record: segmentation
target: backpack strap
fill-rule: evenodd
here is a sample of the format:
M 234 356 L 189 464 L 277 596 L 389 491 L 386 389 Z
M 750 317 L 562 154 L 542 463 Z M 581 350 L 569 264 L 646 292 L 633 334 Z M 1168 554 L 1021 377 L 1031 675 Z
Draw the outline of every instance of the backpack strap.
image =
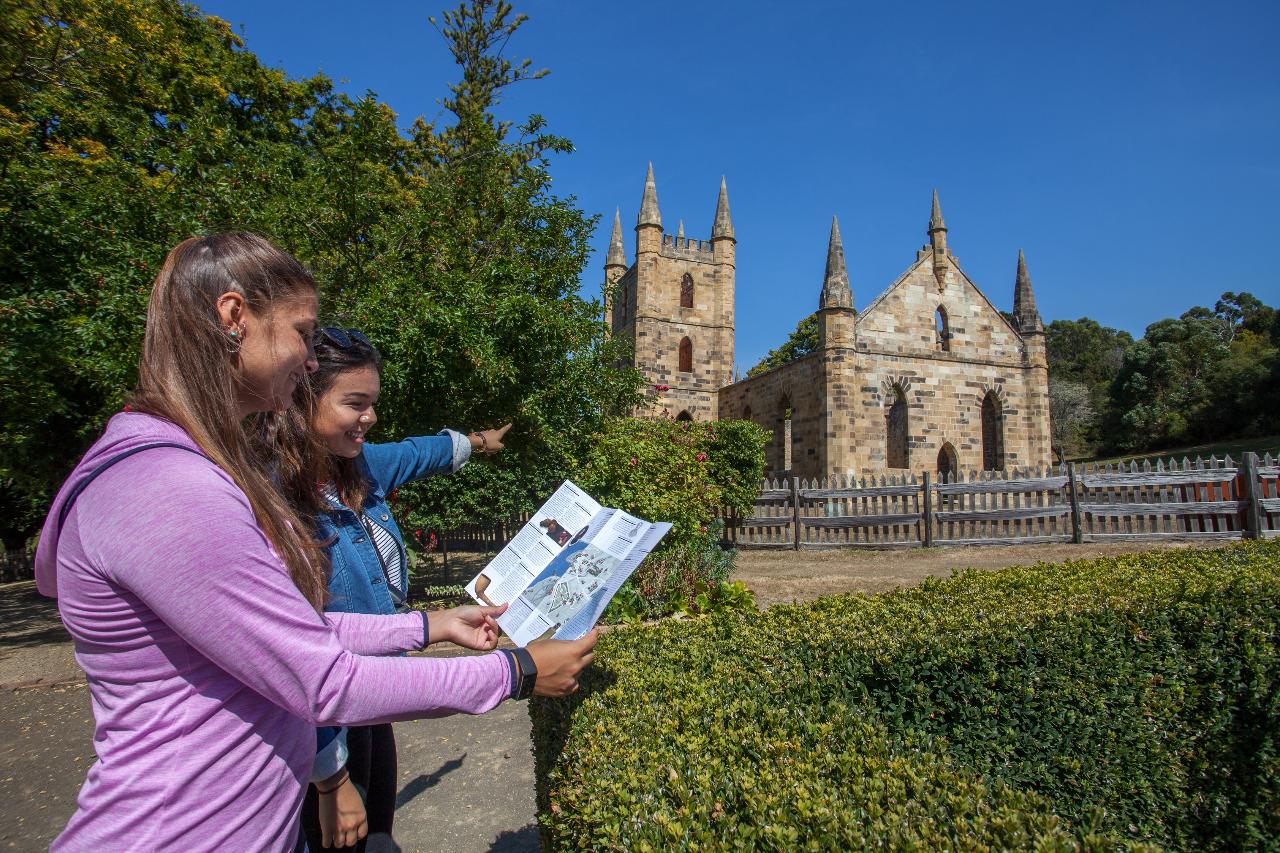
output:
M 183 444 L 172 442 L 155 442 L 136 447 L 111 457 L 97 465 L 89 474 L 78 482 L 64 501 L 60 509 L 54 534 L 54 542 L 58 540 L 65 521 L 75 501 L 88 486 L 103 472 L 115 464 L 129 457 L 148 449 L 168 447 L 182 449 L 208 459 L 206 455 L 200 451 Z

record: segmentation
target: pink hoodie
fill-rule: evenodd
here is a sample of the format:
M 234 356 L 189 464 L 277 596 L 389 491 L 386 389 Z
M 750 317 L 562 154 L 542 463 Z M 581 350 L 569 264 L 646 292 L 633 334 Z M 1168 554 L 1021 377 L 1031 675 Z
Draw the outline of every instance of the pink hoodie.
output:
M 52 531 L 69 488 L 104 460 L 132 447 L 160 441 L 195 446 L 185 432 L 169 421 L 134 412 L 116 415 L 64 485 L 49 514 L 35 559 L 39 591 L 58 598 L 61 617 L 75 642 L 77 660 L 86 672 L 96 721 L 95 748 L 99 759 L 90 769 L 74 814 L 53 850 L 292 850 L 299 809 L 315 751 L 316 725 L 356 725 L 491 709 L 511 693 L 511 667 L 501 654 L 444 660 L 382 655 L 421 648 L 425 626 L 420 615 L 318 614 L 302 596 L 256 524 L 246 497 L 223 471 L 201 456 L 176 448 L 147 449 L 109 467 L 75 500 L 58 541 Z

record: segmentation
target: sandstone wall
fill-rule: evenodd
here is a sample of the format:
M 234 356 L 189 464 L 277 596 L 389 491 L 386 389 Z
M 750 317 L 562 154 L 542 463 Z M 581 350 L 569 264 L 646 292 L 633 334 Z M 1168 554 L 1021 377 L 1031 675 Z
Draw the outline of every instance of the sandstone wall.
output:
M 805 477 L 821 476 L 825 464 L 822 415 L 825 408 L 821 384 L 822 358 L 816 352 L 789 364 L 741 381 L 722 389 L 719 396 L 719 417 L 723 419 L 747 419 L 759 424 L 771 433 L 772 439 L 766 450 L 766 469 L 773 477 L 787 470 L 784 460 L 786 439 L 785 412 L 789 406 L 793 414 L 790 431 L 792 454 L 790 470 L 792 474 Z

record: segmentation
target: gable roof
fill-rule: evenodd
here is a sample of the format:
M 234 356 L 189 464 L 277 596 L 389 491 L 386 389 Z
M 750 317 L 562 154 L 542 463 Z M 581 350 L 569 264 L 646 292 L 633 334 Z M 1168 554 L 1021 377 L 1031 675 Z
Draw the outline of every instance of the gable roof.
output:
M 864 308 L 856 314 L 855 327 L 897 288 L 901 286 L 918 268 L 926 262 L 932 263 L 932 255 L 923 254 L 914 262 Z M 991 301 L 964 271 L 951 255 L 946 255 L 947 259 L 967 284 L 995 314 L 1005 326 L 1020 341 L 1024 339 L 1017 329 Z

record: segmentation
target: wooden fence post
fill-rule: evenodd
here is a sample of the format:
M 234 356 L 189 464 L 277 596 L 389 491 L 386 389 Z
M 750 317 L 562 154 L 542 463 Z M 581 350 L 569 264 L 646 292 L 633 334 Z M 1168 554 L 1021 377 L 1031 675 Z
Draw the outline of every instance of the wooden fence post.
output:
M 923 547 L 932 547 L 933 538 L 932 499 L 930 477 L 929 471 L 924 471 L 923 476 Z
M 793 532 L 793 550 L 799 550 L 801 546 L 801 527 L 800 504 L 799 477 L 791 477 L 791 489 Z
M 1245 538 L 1261 538 L 1263 526 L 1263 521 L 1259 496 L 1258 458 L 1255 452 L 1244 452 L 1238 478 L 1242 486 L 1242 497 L 1247 503 L 1245 510 Z
M 1077 492 L 1074 463 L 1068 463 L 1068 477 L 1069 499 L 1071 507 L 1072 539 L 1073 544 L 1082 544 L 1083 540 L 1079 503 Z
M 438 538 L 442 559 L 442 569 L 446 578 L 446 583 L 448 583 L 449 573 L 449 561 L 448 540 L 447 531 L 441 530 Z

